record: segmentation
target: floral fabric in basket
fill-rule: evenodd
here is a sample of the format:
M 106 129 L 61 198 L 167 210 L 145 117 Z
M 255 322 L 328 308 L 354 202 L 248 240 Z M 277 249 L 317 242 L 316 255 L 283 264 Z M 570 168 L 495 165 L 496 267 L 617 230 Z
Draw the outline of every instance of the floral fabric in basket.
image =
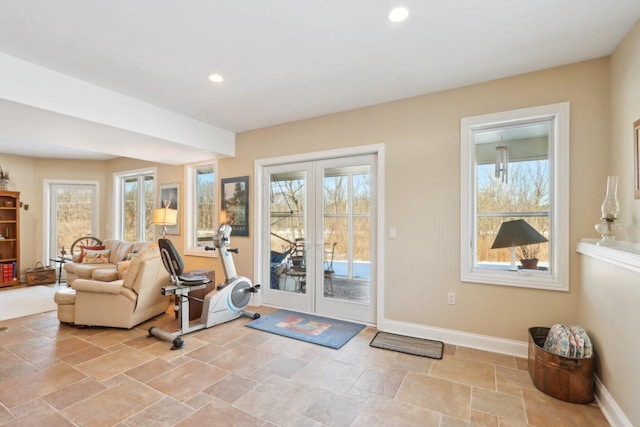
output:
M 543 349 L 559 356 L 574 358 L 587 358 L 592 357 L 593 352 L 591 342 L 587 334 L 581 326 L 568 326 L 560 324 L 555 324 L 550 328 Z

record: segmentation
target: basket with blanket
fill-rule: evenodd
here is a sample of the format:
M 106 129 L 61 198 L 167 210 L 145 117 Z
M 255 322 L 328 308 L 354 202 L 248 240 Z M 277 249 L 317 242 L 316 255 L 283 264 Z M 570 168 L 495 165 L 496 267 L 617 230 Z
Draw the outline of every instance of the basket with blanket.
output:
M 573 403 L 589 403 L 593 402 L 594 379 L 593 375 L 594 359 L 594 353 L 591 340 L 581 326 L 567 326 L 557 323 L 550 328 L 544 327 L 529 327 L 528 367 L 531 378 L 535 387 L 546 394 L 561 400 Z

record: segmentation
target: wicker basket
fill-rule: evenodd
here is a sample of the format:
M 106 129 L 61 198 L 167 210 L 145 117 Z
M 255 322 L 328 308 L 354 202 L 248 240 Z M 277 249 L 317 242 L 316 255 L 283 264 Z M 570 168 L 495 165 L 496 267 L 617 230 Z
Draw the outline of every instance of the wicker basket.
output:
M 38 261 L 34 268 L 27 268 L 26 273 L 26 281 L 28 286 L 37 285 L 42 285 L 53 284 L 56 282 L 55 271 L 55 267 L 49 266 L 44 266 L 43 262 Z

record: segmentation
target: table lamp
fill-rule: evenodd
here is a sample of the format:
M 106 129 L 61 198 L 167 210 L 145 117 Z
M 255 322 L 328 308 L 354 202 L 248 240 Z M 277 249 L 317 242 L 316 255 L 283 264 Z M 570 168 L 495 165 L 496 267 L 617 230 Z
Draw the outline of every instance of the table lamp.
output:
M 167 229 L 167 225 L 175 225 L 177 222 L 177 210 L 167 207 L 155 209 L 153 213 L 153 219 L 152 223 L 155 225 L 162 225 L 162 238 L 166 238 Z
M 522 246 L 547 242 L 548 240 L 523 219 L 508 221 L 502 223 L 491 248 L 492 249 L 511 247 L 511 270 L 517 270 L 515 265 L 516 253 L 516 246 Z

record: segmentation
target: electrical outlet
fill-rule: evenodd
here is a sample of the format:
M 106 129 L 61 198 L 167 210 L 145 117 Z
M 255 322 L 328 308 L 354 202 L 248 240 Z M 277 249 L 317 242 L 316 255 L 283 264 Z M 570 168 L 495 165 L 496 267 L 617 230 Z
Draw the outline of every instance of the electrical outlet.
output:
M 455 305 L 455 293 L 453 292 L 449 292 L 448 295 L 447 301 L 449 305 Z

